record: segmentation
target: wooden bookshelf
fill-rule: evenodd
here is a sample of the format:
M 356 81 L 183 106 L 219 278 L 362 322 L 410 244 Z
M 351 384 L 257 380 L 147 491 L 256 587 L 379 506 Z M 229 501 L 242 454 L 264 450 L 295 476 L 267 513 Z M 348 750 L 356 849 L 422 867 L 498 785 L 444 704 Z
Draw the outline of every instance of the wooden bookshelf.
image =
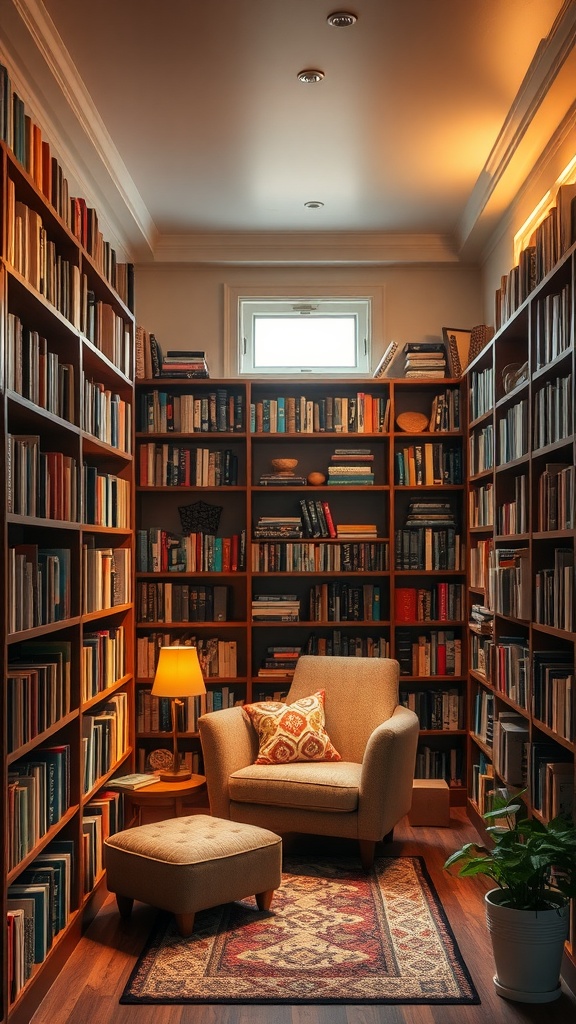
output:
M 493 791 L 506 786 L 513 793 L 525 788 L 524 801 L 528 814 L 547 821 L 562 809 L 574 814 L 574 765 L 576 750 L 576 717 L 574 713 L 574 661 L 576 638 L 574 577 L 575 504 L 574 359 L 574 311 L 575 249 L 573 245 L 516 305 L 494 337 L 467 369 L 469 414 L 468 445 L 470 458 L 469 501 L 477 505 L 481 490 L 490 487 L 493 495 L 493 523 L 469 530 L 469 576 L 468 609 L 470 613 L 468 703 L 470 715 L 468 806 L 473 822 L 482 830 L 481 814 L 490 807 Z M 504 386 L 510 364 L 528 367 L 515 388 Z M 522 592 L 515 601 L 508 588 L 521 563 Z M 573 966 L 576 961 L 576 936 L 573 929 L 568 947 Z M 474 606 L 490 609 L 484 616 Z
M 410 663 L 401 680 L 402 698 L 421 709 L 423 726 L 418 771 L 447 777 L 455 803 L 465 800 L 465 671 L 462 635 L 465 611 L 465 554 L 453 555 L 465 529 L 463 432 L 455 411 L 461 400 L 461 382 L 448 380 L 279 381 L 193 380 L 155 378 L 136 381 L 137 543 L 136 602 L 137 719 L 138 769 L 145 768 L 152 751 L 169 745 L 169 718 L 149 697 L 158 643 L 197 639 L 205 668 L 209 707 L 227 701 L 247 701 L 287 694 L 298 653 L 397 656 L 401 633 L 416 647 L 421 636 L 429 654 L 421 670 Z M 442 533 L 442 553 L 433 564 L 405 565 L 395 561 L 396 542 L 412 502 L 438 501 L 439 480 L 455 525 Z M 182 510 L 194 509 L 199 501 L 218 508 L 217 534 L 244 553 L 229 560 L 202 563 L 196 553 L 197 540 L 183 540 Z M 226 619 L 198 618 L 191 594 L 199 588 L 227 587 Z M 436 430 L 408 434 L 395 426 L 401 412 L 418 411 L 429 419 L 442 394 Z M 420 595 L 420 611 L 413 619 L 397 621 L 394 598 L 399 587 Z M 228 642 L 235 646 L 235 670 L 232 675 L 206 652 Z M 183 724 L 182 742 L 192 755 L 200 754 L 193 708 Z M 232 475 L 213 479 L 221 452 L 234 468 Z M 397 473 L 405 451 L 414 475 L 401 484 Z M 285 471 L 294 475 L 278 477 L 273 460 L 296 461 Z M 176 601 L 182 613 L 182 587 L 189 622 L 174 616 Z M 176 572 L 167 567 L 169 556 L 179 564 Z M 215 542 L 204 539 L 202 551 Z M 446 666 L 445 639 L 450 651 Z M 307 478 L 321 474 L 312 485 Z
M 79 200 L 69 200 L 62 171 L 46 151 L 48 162 L 59 179 L 59 190 L 50 190 L 38 167 L 33 168 L 5 142 L 0 142 L 0 313 L 3 513 L 2 518 L 3 637 L 2 758 L 2 800 L 7 841 L 3 848 L 2 910 L 11 930 L 2 932 L 2 1019 L 28 1022 L 105 893 L 102 853 L 103 832 L 122 826 L 122 802 L 117 796 L 106 795 L 106 784 L 114 773 L 133 766 L 133 603 L 132 599 L 134 495 L 132 440 L 134 316 L 127 304 L 129 271 L 119 265 L 97 230 L 97 217 Z M 33 881 L 43 882 L 49 905 L 49 928 L 43 943 L 25 947 L 15 976 L 8 947 L 24 929 L 30 901 L 18 888 Z M 100 575 L 97 588 L 90 567 L 97 562 Z M 82 224 L 92 224 L 89 238 Z M 85 211 L 76 220 L 73 209 Z

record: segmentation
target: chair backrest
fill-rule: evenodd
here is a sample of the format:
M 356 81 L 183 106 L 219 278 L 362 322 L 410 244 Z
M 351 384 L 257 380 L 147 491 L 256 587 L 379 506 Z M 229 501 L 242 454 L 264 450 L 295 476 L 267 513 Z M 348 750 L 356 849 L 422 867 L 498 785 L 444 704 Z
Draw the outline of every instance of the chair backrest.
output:
M 325 690 L 325 706 L 326 730 L 333 744 L 345 760 L 361 763 L 369 736 L 377 726 L 391 717 L 398 703 L 399 687 L 399 663 L 392 659 L 303 655 L 299 658 L 286 702 L 291 703 L 321 689 Z

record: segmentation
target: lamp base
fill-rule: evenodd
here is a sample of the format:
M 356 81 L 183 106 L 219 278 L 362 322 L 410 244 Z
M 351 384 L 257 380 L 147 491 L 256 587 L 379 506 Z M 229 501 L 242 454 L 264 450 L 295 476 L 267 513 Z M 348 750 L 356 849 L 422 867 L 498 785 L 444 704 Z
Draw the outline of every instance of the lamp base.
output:
M 182 768 L 176 771 L 165 769 L 159 771 L 158 774 L 160 781 L 175 783 L 173 782 L 182 782 L 191 779 L 192 775 L 191 771 L 186 768 Z

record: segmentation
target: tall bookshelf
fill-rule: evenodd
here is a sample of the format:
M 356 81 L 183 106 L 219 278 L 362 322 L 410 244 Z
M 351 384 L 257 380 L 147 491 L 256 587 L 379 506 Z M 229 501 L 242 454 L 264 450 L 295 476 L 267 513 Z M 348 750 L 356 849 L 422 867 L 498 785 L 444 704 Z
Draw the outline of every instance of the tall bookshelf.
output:
M 4 823 L 2 913 L 9 926 L 2 931 L 2 1017 L 13 1022 L 28 1021 L 105 894 L 102 842 L 106 832 L 122 826 L 121 798 L 106 789 L 114 773 L 133 766 L 133 604 L 132 600 L 134 496 L 132 436 L 134 317 L 128 306 L 126 267 L 110 267 L 110 249 L 103 245 L 94 214 L 79 200 L 68 200 L 63 173 L 45 148 L 48 165 L 59 181 L 59 189 L 50 190 L 39 166 L 31 167 L 26 153 L 0 141 L 0 311 L 2 443 L 2 550 L 3 608 L 0 626 L 3 641 L 2 736 L 2 802 Z M 30 882 L 40 885 L 39 902 L 48 905 L 48 929 L 29 933 Z M 23 956 L 14 957 L 22 936 Z
M 465 801 L 465 652 L 462 648 L 465 607 L 465 474 L 460 381 L 430 380 L 255 381 L 151 378 L 136 381 L 136 557 L 137 767 L 146 768 L 152 751 L 169 746 L 169 716 L 149 695 L 159 643 L 197 641 L 201 649 L 210 707 L 286 694 L 298 654 L 398 656 L 402 644 L 408 645 L 401 676 L 402 699 L 419 713 L 422 726 L 418 774 L 447 778 L 454 802 Z M 195 724 L 198 702 L 183 717 L 181 740 L 192 758 L 200 753 Z M 398 415 L 416 410 L 424 423 L 411 434 L 397 426 Z M 217 517 L 199 542 L 198 512 Z M 399 599 L 412 601 L 413 611 L 398 620 Z M 440 496 L 448 522 L 427 506 Z M 217 587 L 221 596 L 225 618 L 214 618 Z M 193 594 L 203 587 L 209 593 L 198 610 Z M 220 662 L 228 645 L 234 647 L 234 662 Z M 401 536 L 414 539 L 402 561 Z M 406 482 L 398 477 L 400 459 L 406 457 Z M 440 404 L 434 431 L 427 425 Z
M 476 825 L 482 830 L 481 814 L 490 808 L 493 792 L 506 788 L 513 793 L 526 789 L 522 798 L 529 814 L 545 822 L 560 811 L 574 812 L 576 732 L 574 705 L 574 660 L 576 637 L 574 580 L 575 499 L 574 356 L 575 316 L 574 308 L 575 246 L 571 247 L 517 306 L 467 370 L 469 414 L 469 507 L 487 509 L 487 520 L 469 528 L 470 571 L 469 586 L 469 685 L 470 735 L 469 812 Z M 573 968 L 576 961 L 576 937 L 573 925 L 568 950 Z

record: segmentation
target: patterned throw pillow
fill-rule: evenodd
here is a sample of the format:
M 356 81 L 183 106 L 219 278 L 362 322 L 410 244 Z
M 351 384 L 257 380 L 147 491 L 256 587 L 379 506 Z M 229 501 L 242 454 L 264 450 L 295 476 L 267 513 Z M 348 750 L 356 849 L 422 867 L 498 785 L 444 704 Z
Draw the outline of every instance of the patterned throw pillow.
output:
M 324 702 L 325 691 L 321 690 L 309 697 L 303 698 L 289 705 L 279 702 L 262 702 L 246 705 L 243 709 L 250 719 L 257 731 L 259 739 L 259 754 L 254 764 L 282 764 L 290 762 L 311 761 L 340 761 L 341 757 L 332 744 L 325 730 Z

